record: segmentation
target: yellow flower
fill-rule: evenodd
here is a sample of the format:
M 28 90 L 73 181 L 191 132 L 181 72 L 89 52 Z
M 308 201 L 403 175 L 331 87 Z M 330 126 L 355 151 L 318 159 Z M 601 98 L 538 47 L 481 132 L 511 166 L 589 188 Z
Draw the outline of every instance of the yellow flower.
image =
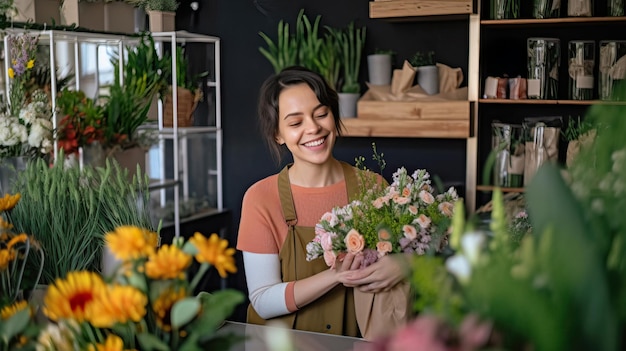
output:
M 150 255 L 148 260 L 145 265 L 145 271 L 147 276 L 152 279 L 173 279 L 183 275 L 186 268 L 190 266 L 192 258 L 177 247 L 168 245 L 164 245 L 154 254 Z
M 29 308 L 28 303 L 27 301 L 23 300 L 15 302 L 11 305 L 5 306 L 0 312 L 0 317 L 3 321 L 8 319 L 18 312 L 26 309 Z
M 106 339 L 104 344 L 89 345 L 88 351 L 129 351 L 126 349 L 124 349 L 123 341 L 118 335 L 109 334 Z
M 26 68 L 28 69 L 32 69 L 34 67 L 34 63 L 35 61 L 36 60 L 32 59 L 28 61 L 27 64 Z
M 82 271 L 68 273 L 65 279 L 56 279 L 53 285 L 50 285 L 44 299 L 44 314 L 53 321 L 58 321 L 61 319 L 73 319 L 79 323 L 88 320 L 88 306 L 96 299 L 98 294 L 106 291 L 106 286 L 100 275 L 94 272 Z
M 170 288 L 158 297 L 153 303 L 152 308 L 157 317 L 156 319 L 157 325 L 159 328 L 167 332 L 171 331 L 171 324 L 170 315 L 172 306 L 178 301 L 186 297 L 186 293 L 185 289 L 180 288 L 177 292 Z
M 27 241 L 28 237 L 25 233 L 22 233 L 12 238 L 11 239 L 7 245 L 8 250 L 9 249 L 13 248 L 14 245 L 18 243 L 23 243 Z
M 14 208 L 18 201 L 20 200 L 21 194 L 18 193 L 14 195 L 9 194 L 5 194 L 3 198 L 0 198 L 0 211 L 8 211 Z
M 91 324 L 96 327 L 101 328 L 109 328 L 118 322 L 123 324 L 129 321 L 138 322 L 144 317 L 146 313 L 147 297 L 139 290 L 131 286 L 114 285 L 109 287 L 105 293 L 99 295 L 90 306 L 89 312 Z
M 115 231 L 107 233 L 105 236 L 106 243 L 115 257 L 121 260 L 132 260 L 146 257 L 153 253 L 158 243 L 158 238 L 157 234 L 148 230 L 134 226 L 120 226 L 115 229 Z
M 0 237 L 0 240 L 4 241 L 6 240 L 4 231 L 8 231 L 12 229 L 13 227 L 13 225 L 7 221 L 5 221 L 1 216 L 0 219 L 0 230 L 2 233 Z
M 202 263 L 207 262 L 214 266 L 218 271 L 219 275 L 223 278 L 227 277 L 227 272 L 236 273 L 237 269 L 235 265 L 235 261 L 233 256 L 235 252 L 235 248 L 228 248 L 228 241 L 220 238 L 217 234 L 213 233 L 208 240 L 200 233 L 196 232 L 189 240 L 197 249 L 198 253 L 195 257 L 198 262 Z
M 0 271 L 2 271 L 6 270 L 9 265 L 15 258 L 15 251 L 12 249 L 1 249 L 0 252 Z
M 13 68 L 9 68 L 8 70 L 8 74 L 9 78 L 13 79 L 15 76 L 15 72 Z

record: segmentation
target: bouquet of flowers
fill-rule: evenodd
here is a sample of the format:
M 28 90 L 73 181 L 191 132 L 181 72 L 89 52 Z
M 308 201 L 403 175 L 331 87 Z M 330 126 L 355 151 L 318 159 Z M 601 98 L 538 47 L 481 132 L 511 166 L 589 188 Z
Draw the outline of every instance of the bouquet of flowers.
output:
M 425 170 L 417 170 L 410 176 L 405 168 L 401 167 L 393 175 L 393 182 L 385 188 L 375 186 L 367 190 L 361 198 L 343 207 L 337 207 L 324 214 L 316 226 L 316 237 L 307 246 L 307 261 L 323 257 L 328 266 L 333 266 L 338 256 L 347 252 L 365 254 L 363 266 L 367 266 L 388 253 L 410 253 L 419 255 L 440 252 L 447 244 L 454 203 L 459 199 L 456 190 L 451 187 L 445 193 L 434 195 L 429 173 Z
M 230 335 L 220 335 L 215 333 L 224 320 L 243 299 L 241 292 L 233 290 L 221 290 L 211 294 L 204 292 L 194 295 L 198 284 L 212 266 L 223 276 L 236 271 L 233 255 L 235 250 L 228 247 L 228 242 L 213 234 L 208 238 L 197 232 L 187 242 L 179 238 L 170 245 L 165 244 L 157 248 L 158 237 L 156 233 L 134 226 L 121 226 L 104 236 L 110 251 L 121 263 L 113 277 L 104 277 L 93 271 L 74 271 L 57 280 L 50 286 L 44 299 L 44 313 L 53 323 L 38 337 L 42 349 L 53 350 L 63 349 L 64 345 L 74 345 L 74 349 L 120 350 L 125 349 L 156 350 L 194 350 L 218 348 L 225 348 L 240 338 Z
M 339 258 L 349 252 L 364 255 L 362 268 L 391 253 L 399 253 L 419 255 L 434 254 L 443 250 L 447 245 L 455 201 L 459 199 L 456 190 L 451 187 L 446 192 L 436 195 L 431 184 L 430 174 L 421 168 L 410 175 L 405 167 L 401 167 L 393 175 L 393 182 L 386 187 L 375 179 L 375 174 L 365 169 L 360 169 L 361 192 L 360 198 L 342 207 L 337 207 L 324 214 L 315 229 L 316 234 L 313 240 L 307 244 L 307 261 L 323 257 L 327 265 L 332 267 Z M 371 340 L 387 334 L 405 324 L 410 314 L 410 284 L 406 281 L 398 284 L 389 291 L 374 293 L 366 293 L 354 288 L 354 294 L 357 320 L 362 336 Z M 374 159 L 380 161 L 374 148 Z

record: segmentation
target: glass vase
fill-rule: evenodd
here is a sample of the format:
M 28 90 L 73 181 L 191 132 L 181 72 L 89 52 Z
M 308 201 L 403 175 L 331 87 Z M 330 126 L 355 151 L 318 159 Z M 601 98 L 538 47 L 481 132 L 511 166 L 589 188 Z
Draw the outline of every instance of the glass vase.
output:
M 491 8 L 490 6 L 491 14 L 491 19 L 514 19 L 519 18 L 520 8 L 520 0 L 491 0 Z
M 18 174 L 26 169 L 28 158 L 24 156 L 18 156 L 16 157 L 8 157 L 0 159 L 0 197 L 1 197 L 8 193 L 12 193 L 13 184 L 16 180 Z
M 524 141 L 524 131 L 521 125 L 508 124 L 497 122 L 492 122 L 492 150 L 495 154 L 494 171 L 493 169 L 494 180 L 493 185 L 501 187 L 523 187 L 524 164 L 525 162 L 524 155 L 525 146 Z
M 625 11 L 624 10 L 624 0 L 607 0 L 607 16 L 624 16 Z
M 568 62 L 569 84 L 569 99 L 576 100 L 589 100 L 593 99 L 594 76 L 593 72 L 595 64 L 595 41 L 570 41 L 568 44 Z
M 615 95 L 614 92 L 616 85 L 624 81 L 626 74 L 626 40 L 622 40 L 618 41 L 600 41 L 599 58 L 599 98 L 602 100 L 624 100 L 624 97 Z
M 527 38 L 527 66 L 528 70 L 527 89 L 527 95 L 529 99 L 540 99 L 553 100 L 558 98 L 558 72 L 560 57 L 560 40 L 555 38 Z
M 588 17 L 593 16 L 593 0 L 568 0 L 568 7 L 567 12 L 568 16 L 575 17 Z
M 556 18 L 560 17 L 560 0 L 534 0 L 533 7 L 533 17 L 538 19 L 549 18 Z

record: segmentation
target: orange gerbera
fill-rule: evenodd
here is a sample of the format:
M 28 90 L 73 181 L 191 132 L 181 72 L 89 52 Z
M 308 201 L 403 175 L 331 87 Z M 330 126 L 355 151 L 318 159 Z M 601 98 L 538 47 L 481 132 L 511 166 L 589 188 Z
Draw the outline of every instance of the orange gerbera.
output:
M 106 243 L 115 257 L 121 260 L 132 260 L 146 257 L 153 253 L 158 243 L 158 238 L 157 234 L 146 229 L 133 226 L 119 226 L 112 232 L 107 233 L 105 236 Z
M 26 309 L 29 308 L 28 302 L 24 300 L 22 300 L 14 303 L 10 305 L 4 307 L 0 312 L 0 318 L 3 320 L 7 320 L 18 312 Z
M 89 345 L 88 351 L 131 351 L 124 348 L 123 341 L 118 335 L 109 334 L 106 339 L 104 344 Z
M 5 194 L 4 197 L 0 198 L 0 211 L 8 211 L 14 208 L 16 204 L 17 204 L 21 197 L 21 193 L 17 193 L 13 195 L 9 194 Z
M 233 256 L 235 252 L 235 248 L 228 248 L 228 241 L 219 237 L 216 233 L 213 233 L 208 240 L 201 233 L 196 232 L 193 237 L 188 240 L 197 248 L 198 252 L 195 257 L 198 262 L 202 263 L 207 262 L 214 266 L 218 271 L 219 275 L 223 278 L 227 277 L 227 272 L 233 273 L 237 272 L 235 261 Z
M 157 317 L 156 319 L 157 325 L 159 328 L 167 332 L 171 331 L 171 318 L 170 320 L 172 306 L 178 301 L 186 297 L 186 293 L 185 289 L 174 290 L 170 288 L 160 295 L 153 303 L 152 308 Z
M 139 322 L 146 314 L 147 297 L 139 290 L 131 286 L 114 285 L 108 287 L 105 294 L 100 294 L 89 307 L 90 320 L 92 325 L 99 328 L 109 328 L 118 323 L 127 323 L 128 321 Z
M 84 271 L 69 272 L 65 279 L 56 279 L 53 285 L 49 286 L 46 294 L 44 298 L 44 312 L 47 317 L 54 321 L 58 321 L 62 319 L 73 319 L 77 322 L 89 321 L 88 308 L 91 303 L 97 298 L 97 295 L 106 291 L 106 285 L 100 275 L 94 272 Z
M 192 261 L 192 257 L 188 255 L 175 246 L 164 245 L 154 254 L 150 255 L 148 260 L 145 265 L 145 272 L 148 277 L 152 279 L 173 279 L 182 276 L 184 279 L 184 272 L 190 265 Z

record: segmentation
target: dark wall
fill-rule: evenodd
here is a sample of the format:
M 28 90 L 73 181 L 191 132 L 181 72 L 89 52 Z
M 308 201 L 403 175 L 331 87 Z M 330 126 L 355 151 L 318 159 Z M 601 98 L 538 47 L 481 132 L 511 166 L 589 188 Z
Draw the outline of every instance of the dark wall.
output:
M 194 13 L 189 6 L 192 1 L 182 1 L 177 13 L 177 28 L 220 37 L 222 42 L 222 124 L 224 132 L 223 159 L 224 191 L 224 205 L 232 211 L 231 245 L 235 244 L 242 198 L 245 191 L 254 182 L 279 170 L 280 166 L 273 162 L 258 132 L 255 113 L 258 90 L 263 80 L 273 73 L 271 65 L 259 52 L 258 47 L 266 45 L 258 34 L 260 30 L 275 40 L 278 22 L 283 18 L 294 28 L 298 11 L 303 8 L 311 20 L 320 14 L 322 26 L 345 27 L 353 19 L 358 26 L 367 26 L 367 36 L 361 71 L 362 91 L 366 89 L 367 70 L 365 55 L 373 52 L 375 48 L 391 49 L 397 52 L 396 63 L 397 68 L 417 50 L 435 50 L 437 61 L 453 67 L 461 67 L 467 77 L 468 39 L 468 20 L 447 21 L 395 22 L 369 18 L 369 1 L 357 0 L 314 0 L 304 1 L 284 0 L 262 1 L 205 0 L 200 2 L 200 9 Z M 425 168 L 434 176 L 438 176 L 446 183 L 463 185 L 465 180 L 465 140 L 378 138 L 341 138 L 336 146 L 336 157 L 351 163 L 360 155 L 370 158 L 372 154 L 371 143 L 375 142 L 379 151 L 384 153 L 388 165 L 384 173 L 387 180 L 399 166 L 404 166 L 411 171 L 417 168 Z M 231 286 L 245 289 L 242 268 L 240 274 L 231 278 Z M 236 318 L 242 319 L 244 315 L 239 314 Z

